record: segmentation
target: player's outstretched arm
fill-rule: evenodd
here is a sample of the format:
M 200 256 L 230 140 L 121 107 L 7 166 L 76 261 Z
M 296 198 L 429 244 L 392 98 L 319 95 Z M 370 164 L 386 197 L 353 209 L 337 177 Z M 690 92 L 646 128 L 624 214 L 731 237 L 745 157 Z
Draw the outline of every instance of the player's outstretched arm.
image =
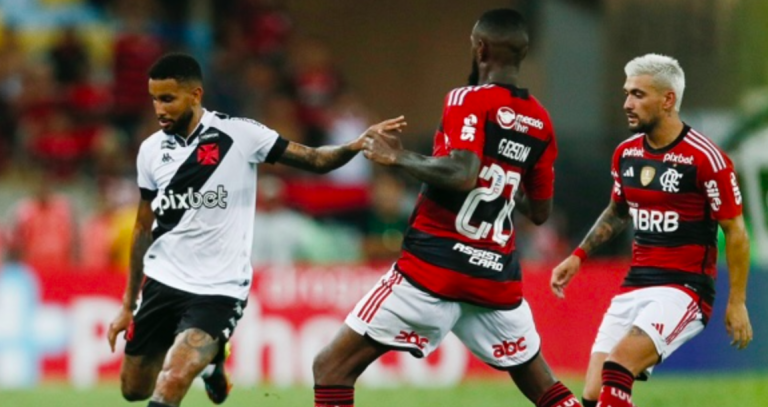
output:
M 366 158 L 382 165 L 401 168 L 419 180 L 437 188 L 459 191 L 468 191 L 475 187 L 481 163 L 477 155 L 467 150 L 454 150 L 447 156 L 436 157 L 426 156 L 404 149 L 397 136 L 383 132 L 377 132 L 366 137 L 364 147 L 364 154 Z
M 356 139 L 340 146 L 324 146 L 316 148 L 309 147 L 295 142 L 290 142 L 286 150 L 277 162 L 297 168 L 317 173 L 326 173 L 337 168 L 342 166 L 351 160 L 357 153 L 363 149 L 364 139 L 380 132 L 401 131 L 407 124 L 403 116 L 395 118 L 390 119 L 374 125 L 370 127 Z
M 732 340 L 731 344 L 741 349 L 745 348 L 753 338 L 753 333 L 746 305 L 746 291 L 749 268 L 749 240 L 742 215 L 734 218 L 718 221 L 725 235 L 726 253 L 730 285 L 730 290 L 725 318 L 726 329 Z
M 111 349 L 114 353 L 116 340 L 119 333 L 127 329 L 131 322 L 144 275 L 143 270 L 143 259 L 145 254 L 152 242 L 152 225 L 155 218 L 151 206 L 151 201 L 142 199 L 138 207 L 136 223 L 134 227 L 132 240 L 129 272 L 127 286 L 123 298 L 123 303 L 120 311 L 108 328 L 108 338 Z
M 608 206 L 603 212 L 580 244 L 578 250 L 583 250 L 585 255 L 593 253 L 598 247 L 612 239 L 623 231 L 629 222 L 630 217 L 628 207 L 616 204 L 612 199 Z M 572 254 L 553 269 L 550 283 L 553 293 L 560 298 L 564 298 L 564 289 L 579 270 L 582 260 L 578 255 Z

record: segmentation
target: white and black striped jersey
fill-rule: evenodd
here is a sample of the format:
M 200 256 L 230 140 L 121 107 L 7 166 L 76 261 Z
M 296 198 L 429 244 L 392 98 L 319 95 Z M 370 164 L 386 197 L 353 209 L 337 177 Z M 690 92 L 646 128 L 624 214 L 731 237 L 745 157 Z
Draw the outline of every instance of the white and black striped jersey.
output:
M 199 126 L 187 139 L 158 131 L 142 142 L 137 159 L 138 181 L 142 199 L 150 200 L 156 218 L 153 227 L 153 242 L 144 257 L 144 272 L 146 276 L 177 289 L 201 295 L 222 295 L 243 299 L 247 297 L 252 279 L 251 252 L 256 194 L 257 164 L 264 162 L 273 163 L 280 157 L 289 144 L 274 131 L 253 120 L 232 117 L 216 112 L 204 110 Z

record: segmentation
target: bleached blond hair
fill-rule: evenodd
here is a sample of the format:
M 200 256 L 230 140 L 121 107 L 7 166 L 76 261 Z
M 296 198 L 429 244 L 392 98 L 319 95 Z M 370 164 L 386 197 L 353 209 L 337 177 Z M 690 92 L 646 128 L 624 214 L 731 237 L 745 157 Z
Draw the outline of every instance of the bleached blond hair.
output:
M 671 89 L 674 93 L 676 97 L 675 110 L 679 112 L 682 102 L 685 85 L 685 74 L 677 60 L 668 56 L 651 53 L 633 59 L 627 63 L 624 69 L 627 77 L 633 76 L 648 75 L 652 77 L 657 87 L 662 90 Z

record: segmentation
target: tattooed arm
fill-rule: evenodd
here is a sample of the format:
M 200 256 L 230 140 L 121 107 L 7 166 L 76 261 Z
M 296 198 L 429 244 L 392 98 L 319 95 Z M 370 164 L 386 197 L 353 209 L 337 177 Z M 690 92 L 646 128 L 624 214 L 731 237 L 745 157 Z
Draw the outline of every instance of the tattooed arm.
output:
M 350 161 L 357 153 L 363 149 L 363 144 L 365 139 L 381 132 L 390 131 L 401 131 L 407 124 L 403 116 L 383 121 L 370 127 L 356 139 L 340 146 L 324 146 L 316 148 L 309 147 L 295 142 L 289 142 L 288 146 L 277 162 L 297 168 L 318 173 L 326 173 L 339 167 Z
M 289 142 L 287 149 L 277 161 L 277 162 L 300 169 L 318 173 L 326 173 L 345 164 L 353 158 L 361 150 L 356 148 L 353 142 L 338 146 L 326 146 L 315 148 L 310 147 L 294 142 Z
M 604 211 L 590 230 L 579 246 L 587 254 L 591 254 L 600 246 L 609 241 L 622 232 L 626 227 L 629 222 L 630 217 L 627 205 L 618 205 L 612 199 L 608 206 Z M 581 258 L 575 255 L 570 255 L 553 270 L 550 284 L 553 292 L 560 298 L 564 298 L 564 289 L 579 270 L 581 263 Z
M 623 231 L 629 222 L 630 217 L 627 205 L 617 205 L 612 199 L 608 206 L 603 212 L 596 222 L 582 241 L 579 247 L 584 250 L 587 254 L 592 254 L 598 247 L 612 239 Z
M 119 313 L 110 325 L 108 332 L 108 339 L 113 352 L 114 352 L 117 335 L 121 332 L 127 329 L 131 322 L 144 275 L 143 270 L 143 259 L 145 254 L 152 242 L 152 236 L 151 231 L 154 220 L 154 214 L 151 207 L 151 202 L 147 200 L 141 200 L 138 209 L 137 217 L 133 232 L 130 260 L 130 265 L 127 286 L 123 298 L 123 304 Z

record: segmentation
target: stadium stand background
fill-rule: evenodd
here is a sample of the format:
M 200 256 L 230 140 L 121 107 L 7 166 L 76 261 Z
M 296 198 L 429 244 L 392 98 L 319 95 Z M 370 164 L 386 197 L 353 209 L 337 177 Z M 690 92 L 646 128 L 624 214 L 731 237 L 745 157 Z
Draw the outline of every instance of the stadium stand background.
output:
M 276 0 L 196 1 L 152 0 L 0 0 L 0 251 L 7 261 L 0 276 L 38 275 L 48 285 L 60 281 L 56 275 L 107 273 L 118 291 L 127 256 L 136 196 L 134 160 L 139 143 L 157 128 L 146 92 L 146 69 L 163 51 L 190 51 L 203 62 L 206 76 L 205 107 L 258 119 L 288 138 L 312 145 L 340 142 L 354 137 L 376 119 L 405 113 L 410 126 L 403 140 L 412 148 L 428 153 L 445 92 L 464 83 L 470 67 L 468 34 L 476 17 L 488 7 L 515 6 L 531 20 L 532 46 L 521 80 L 549 108 L 558 136 L 556 216 L 543 228 L 534 228 L 520 219 L 518 239 L 533 273 L 543 274 L 581 238 L 609 199 L 609 157 L 617 142 L 628 135 L 621 109 L 624 63 L 633 57 L 650 51 L 678 57 L 688 77 L 682 117 L 722 145 L 731 146 L 744 181 L 756 265 L 768 255 L 766 212 L 768 197 L 768 154 L 749 154 L 768 144 L 768 51 L 765 2 L 716 0 L 648 2 L 643 0 L 607 1 L 574 0 L 520 1 L 425 1 L 390 0 L 385 2 Z M 259 271 L 301 264 L 304 270 L 367 269 L 367 264 L 384 264 L 396 256 L 403 227 L 419 187 L 411 179 L 370 167 L 362 158 L 327 176 L 307 176 L 283 167 L 262 167 L 254 263 Z M 765 341 L 737 360 L 729 357 L 701 359 L 699 350 L 723 343 L 722 327 L 716 324 L 688 352 L 672 360 L 670 370 L 689 367 L 748 369 L 767 365 Z M 768 338 L 768 302 L 754 291 L 767 286 L 768 274 L 758 265 L 754 270 L 753 317 L 759 337 Z M 602 252 L 613 272 L 624 266 L 629 246 L 628 234 Z M 0 355 L 15 349 L 5 332 L 0 335 Z M 21 310 L 6 307 L 2 312 L 23 320 Z M 36 203 L 43 198 L 55 203 L 42 212 Z M 62 343 L 35 344 L 61 349 Z

